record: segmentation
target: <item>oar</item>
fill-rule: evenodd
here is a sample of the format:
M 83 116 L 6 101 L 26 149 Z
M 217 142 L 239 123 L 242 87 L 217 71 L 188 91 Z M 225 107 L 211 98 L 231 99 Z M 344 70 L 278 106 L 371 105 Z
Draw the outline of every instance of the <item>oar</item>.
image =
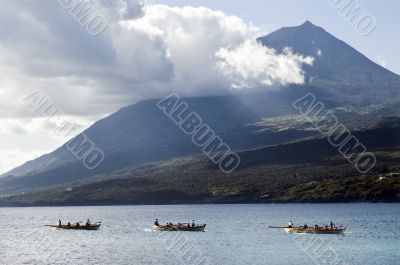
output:
M 269 228 L 281 228 L 279 229 L 284 228 L 289 228 L 287 227 L 283 227 L 273 226 L 269 226 Z

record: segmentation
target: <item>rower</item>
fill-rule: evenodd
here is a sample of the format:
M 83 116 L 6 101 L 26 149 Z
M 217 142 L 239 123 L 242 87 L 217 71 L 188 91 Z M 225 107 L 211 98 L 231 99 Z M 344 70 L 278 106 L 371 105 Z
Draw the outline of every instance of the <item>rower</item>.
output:
M 333 222 L 331 220 L 330 225 L 330 229 L 333 230 L 335 226 Z
M 158 219 L 155 219 L 154 225 L 156 226 L 160 226 L 159 225 Z
M 195 223 L 193 219 L 192 222 L 192 227 L 195 227 Z
M 293 226 L 293 225 L 292 221 L 289 221 L 288 226 L 290 228 L 294 227 Z
M 91 223 L 90 219 L 87 219 L 86 226 L 90 226 L 91 224 Z
M 63 226 L 62 225 L 62 223 L 60 219 L 58 222 L 59 227 Z

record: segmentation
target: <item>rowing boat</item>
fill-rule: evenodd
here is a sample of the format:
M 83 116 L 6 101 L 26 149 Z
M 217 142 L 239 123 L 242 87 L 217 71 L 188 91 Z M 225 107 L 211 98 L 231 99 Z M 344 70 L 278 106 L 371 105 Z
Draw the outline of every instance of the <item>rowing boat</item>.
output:
M 162 231 L 187 231 L 204 232 L 204 230 L 206 226 L 206 224 L 197 225 L 193 226 L 190 226 L 182 224 L 174 225 L 174 224 L 172 225 L 153 225 L 153 229 L 155 230 Z
M 52 227 L 61 229 L 76 230 L 97 230 L 100 228 L 101 224 L 101 222 L 96 222 L 98 223 L 88 224 L 82 224 L 76 225 L 78 224 L 62 225 L 47 225 L 45 226 Z
M 315 228 L 309 227 L 310 228 L 298 227 L 286 227 L 284 228 L 287 234 L 288 233 L 301 233 L 320 234 L 341 234 L 345 232 L 346 228 L 347 227 L 333 228 L 322 228 L 324 227 L 319 228 Z

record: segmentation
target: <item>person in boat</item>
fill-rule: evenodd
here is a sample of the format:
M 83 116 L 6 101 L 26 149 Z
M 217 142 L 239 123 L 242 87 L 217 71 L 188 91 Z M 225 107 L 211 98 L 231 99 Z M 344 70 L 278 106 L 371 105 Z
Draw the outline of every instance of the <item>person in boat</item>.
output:
M 303 228 L 306 229 L 308 228 L 308 225 L 306 224 L 304 224 Z
M 195 223 L 193 219 L 192 222 L 192 227 L 195 227 Z
M 292 221 L 289 221 L 288 226 L 290 228 L 294 227 L 293 226 L 293 225 Z
M 335 227 L 334 223 L 331 221 L 330 224 L 330 228 L 332 231 Z
M 86 226 L 90 226 L 91 224 L 91 223 L 90 219 L 87 219 Z
M 154 225 L 157 226 L 159 226 L 159 222 L 158 219 L 155 219 Z
M 62 225 L 62 223 L 60 219 L 58 222 L 58 226 L 61 227 Z
M 69 221 L 67 225 L 69 226 L 67 227 L 71 227 L 71 223 Z
M 80 224 L 78 223 L 76 223 L 76 227 L 79 228 L 80 226 Z

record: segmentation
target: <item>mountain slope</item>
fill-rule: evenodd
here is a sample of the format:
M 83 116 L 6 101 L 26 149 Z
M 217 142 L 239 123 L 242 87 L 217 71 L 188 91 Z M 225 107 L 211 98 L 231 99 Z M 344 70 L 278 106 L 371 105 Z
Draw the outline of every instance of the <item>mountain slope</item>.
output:
M 190 137 L 182 132 L 156 105 L 157 100 L 146 100 L 131 106 L 126 107 L 106 118 L 97 122 L 84 132 L 88 139 L 104 152 L 105 156 L 104 162 L 94 170 L 90 170 L 84 167 L 83 162 L 75 158 L 66 145 L 61 147 L 52 153 L 30 162 L 5 174 L 0 180 L 0 192 L 6 193 L 58 184 L 134 165 L 155 161 L 159 161 L 187 155 L 201 153 L 201 149 L 192 143 Z M 196 111 L 205 123 L 232 148 L 237 150 L 253 148 L 292 140 L 312 135 L 316 132 L 306 131 L 300 131 L 293 129 L 278 132 L 262 130 L 262 126 L 256 126 L 255 122 L 260 120 L 259 115 L 237 98 L 232 96 L 219 96 L 221 97 L 184 98 L 192 110 Z M 286 102 L 286 108 L 293 111 L 290 102 Z M 264 109 L 269 108 L 270 104 L 265 104 Z M 253 97 L 260 98 L 259 94 Z
M 375 63 L 359 52 L 344 42 L 338 39 L 320 27 L 316 26 L 307 20 L 304 24 L 296 27 L 286 27 L 278 30 L 258 39 L 262 44 L 275 49 L 279 52 L 282 52 L 284 48 L 288 47 L 292 48 L 294 52 L 313 57 L 315 58 L 313 66 L 304 66 L 308 81 L 312 84 L 330 92 L 332 96 L 337 98 L 345 102 L 366 104 L 387 102 L 389 100 L 395 101 L 400 99 L 400 76 L 395 74 Z
M 229 203 L 276 202 L 353 202 L 358 201 L 383 202 L 400 202 L 400 168 L 398 162 L 400 158 L 400 127 L 397 120 L 384 122 L 381 127 L 355 132 L 355 136 L 377 157 L 377 165 L 366 175 L 362 175 L 330 145 L 326 139 L 313 139 L 241 152 L 241 165 L 232 175 L 225 175 L 205 157 L 191 157 L 173 160 L 135 168 L 128 168 L 100 177 L 96 177 L 86 183 L 70 183 L 65 186 L 24 195 L 4 198 L 0 200 L 0 204 L 11 205 L 47 205 L 118 204 L 156 204 L 179 203 Z

